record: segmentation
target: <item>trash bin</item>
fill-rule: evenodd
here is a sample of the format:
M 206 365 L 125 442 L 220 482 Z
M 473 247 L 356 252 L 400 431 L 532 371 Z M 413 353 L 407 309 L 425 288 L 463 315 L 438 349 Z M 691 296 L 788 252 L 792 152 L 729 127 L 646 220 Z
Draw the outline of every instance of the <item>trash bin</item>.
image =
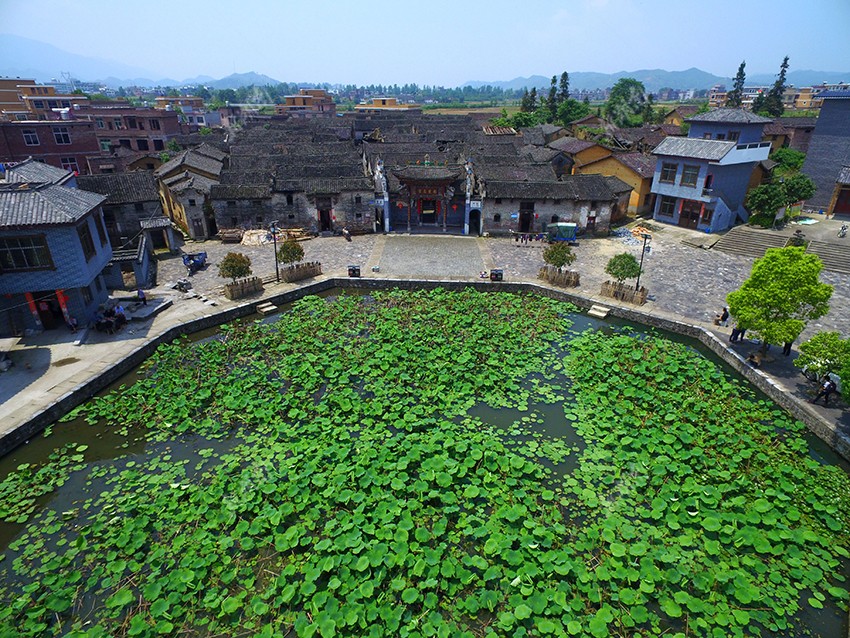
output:
M 355 277 L 359 278 L 361 276 L 360 267 L 355 265 L 349 265 L 348 268 L 348 276 L 351 277 Z
M 490 272 L 490 281 L 503 281 L 503 273 L 502 269 L 492 269 Z

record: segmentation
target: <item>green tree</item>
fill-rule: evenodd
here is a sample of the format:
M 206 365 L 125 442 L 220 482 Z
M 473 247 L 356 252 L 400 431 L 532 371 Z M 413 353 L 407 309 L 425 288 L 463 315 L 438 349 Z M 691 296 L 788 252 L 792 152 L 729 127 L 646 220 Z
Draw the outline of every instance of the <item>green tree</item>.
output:
M 559 81 L 559 85 L 558 89 L 557 100 L 559 105 L 563 103 L 569 99 L 569 75 L 565 70 L 561 75 Z
M 615 278 L 618 283 L 622 285 L 626 279 L 635 278 L 640 274 L 640 265 L 637 259 L 630 253 L 625 252 L 613 256 L 608 262 L 605 268 L 605 272 Z
M 237 278 L 249 276 L 252 272 L 250 258 L 241 253 L 229 252 L 222 260 L 219 266 L 219 277 L 231 278 L 234 282 Z
M 746 63 L 743 60 L 740 65 L 733 84 L 733 88 L 727 95 L 726 106 L 732 108 L 740 108 L 742 104 L 743 89 L 746 81 L 745 68 Z
M 758 110 L 765 112 L 768 116 L 775 117 L 780 117 L 784 111 L 782 99 L 785 89 L 789 57 L 786 55 L 780 67 L 780 71 L 775 82 L 762 101 Z M 753 109 L 755 112 L 756 108 L 754 103 Z
M 652 124 L 657 122 L 659 118 L 654 107 L 654 99 L 652 94 L 648 94 L 641 115 L 644 124 Z
M 557 77 L 552 75 L 548 96 L 546 100 L 546 108 L 548 112 L 548 121 L 551 122 L 556 118 L 558 105 L 557 98 Z
M 801 169 L 806 157 L 805 153 L 788 147 L 783 147 L 771 153 L 770 158 L 779 164 L 774 169 L 774 175 L 784 176 L 798 172 Z
M 803 247 L 769 248 L 763 257 L 754 262 L 750 277 L 744 282 L 739 290 L 729 293 L 727 299 L 729 310 L 740 326 L 755 333 L 763 342 L 762 353 L 766 352 L 767 344 L 776 344 L 795 341 L 803 331 L 807 322 L 825 315 L 829 309 L 829 301 L 833 291 L 833 286 L 820 282 L 819 277 L 823 264 L 816 255 L 806 253 Z
M 817 188 L 814 182 L 806 175 L 799 173 L 788 178 L 781 179 L 768 184 L 763 184 L 751 190 L 746 199 L 746 207 L 753 212 L 766 216 L 773 217 L 779 209 L 811 198 Z
M 531 112 L 535 109 L 532 106 L 531 99 L 530 95 L 527 89 L 524 89 L 520 103 L 520 112 L 526 113 Z
M 557 121 L 567 127 L 569 123 L 583 118 L 590 114 L 591 110 L 589 104 L 570 98 L 558 105 Z
M 817 333 L 808 340 L 800 344 L 800 355 L 793 362 L 796 367 L 805 368 L 820 378 L 829 372 L 837 372 L 842 379 L 842 385 L 847 385 L 841 371 L 850 365 L 850 339 L 842 339 L 840 333 L 836 332 L 825 331 Z M 850 377 L 846 377 L 846 381 L 850 383 Z
M 639 116 L 645 102 L 645 88 L 643 83 L 633 78 L 621 78 L 612 89 L 606 107 L 606 116 L 616 125 L 621 127 L 635 124 L 635 116 Z
M 304 250 L 300 243 L 294 239 L 288 238 L 283 242 L 278 250 L 277 257 L 280 262 L 286 264 L 293 264 L 302 260 L 304 256 Z
M 576 257 L 571 248 L 566 242 L 560 241 L 548 245 L 544 250 L 542 255 L 544 262 L 556 268 L 560 271 L 564 266 L 569 266 L 575 261 Z

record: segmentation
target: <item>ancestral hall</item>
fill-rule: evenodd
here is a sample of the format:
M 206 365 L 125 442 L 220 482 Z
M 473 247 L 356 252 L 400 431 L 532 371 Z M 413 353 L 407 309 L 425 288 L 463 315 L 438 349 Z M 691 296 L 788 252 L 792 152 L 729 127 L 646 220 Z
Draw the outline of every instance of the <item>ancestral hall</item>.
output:
M 284 119 L 248 127 L 237 134 L 229 147 L 229 163 L 210 190 L 210 201 L 217 228 L 263 228 L 274 222 L 280 227 L 297 227 L 315 233 L 334 233 L 346 227 L 355 232 L 412 232 L 470 234 L 495 233 L 540 233 L 551 222 L 572 221 L 583 231 L 606 233 L 612 218 L 626 214 L 631 187 L 616 178 L 597 175 L 567 175 L 571 160 L 559 150 L 528 143 L 545 138 L 535 130 L 519 131 L 491 126 L 471 116 L 440 116 L 409 113 L 358 113 L 334 118 Z

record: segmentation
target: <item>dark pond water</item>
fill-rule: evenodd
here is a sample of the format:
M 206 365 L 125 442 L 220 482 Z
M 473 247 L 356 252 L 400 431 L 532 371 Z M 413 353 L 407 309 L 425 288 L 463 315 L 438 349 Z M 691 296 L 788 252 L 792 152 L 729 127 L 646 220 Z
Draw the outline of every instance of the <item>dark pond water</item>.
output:
M 39 465 L 55 450 L 71 443 L 85 443 L 89 447 L 84 453 L 87 469 L 73 473 L 67 482 L 54 493 L 39 500 L 39 506 L 59 512 L 73 511 L 75 503 L 93 496 L 106 486 L 105 478 L 91 480 L 89 476 L 98 466 L 109 465 L 119 468 L 142 463 L 147 459 L 167 451 L 174 459 L 186 461 L 187 473 L 190 467 L 200 468 L 242 441 L 235 438 L 211 441 L 198 437 L 187 436 L 168 441 L 146 442 L 144 433 L 125 432 L 103 424 L 89 425 L 80 419 L 71 422 L 55 424 L 44 433 L 0 459 L 0 480 L 24 463 Z M 570 453 L 555 463 L 543 453 L 537 460 L 552 470 L 552 481 L 556 482 L 573 471 L 586 444 L 565 416 L 565 409 L 570 403 L 569 382 L 564 376 L 548 380 L 526 379 L 524 387 L 532 391 L 535 383 L 555 384 L 566 401 L 555 403 L 531 400 L 525 409 L 495 408 L 481 403 L 472 407 L 465 416 L 508 434 L 511 441 L 519 445 L 535 442 L 558 441 L 570 449 Z M 673 341 L 684 343 L 715 363 L 731 376 L 736 376 L 734 370 L 699 342 L 693 339 L 614 319 L 601 321 L 579 313 L 571 317 L 574 331 L 597 330 L 610 334 L 627 328 L 635 334 L 660 334 Z M 798 616 L 799 625 L 808 628 L 801 634 L 779 634 L 791 638 L 799 636 L 819 636 L 823 638 L 848 635 L 848 619 L 846 613 L 832 605 L 817 611 L 806 606 Z M 837 465 L 850 474 L 850 467 L 814 435 L 808 435 L 810 455 L 822 464 Z M 0 522 L 0 551 L 6 550 L 7 561 L 19 553 L 9 551 L 8 546 L 26 526 Z M 218 328 L 192 334 L 189 341 L 196 342 L 219 338 Z M 135 382 L 138 374 L 134 371 L 107 388 L 104 393 Z M 245 322 L 272 322 L 278 319 L 277 315 L 266 317 L 255 315 L 241 320 Z M 741 383 L 759 399 L 767 398 L 742 378 Z M 209 457 L 198 452 L 212 448 L 217 454 Z M 332 298 L 342 291 L 336 290 L 320 295 Z M 369 294 L 364 291 L 344 291 L 348 294 Z M 283 305 L 280 312 L 289 311 L 289 305 Z

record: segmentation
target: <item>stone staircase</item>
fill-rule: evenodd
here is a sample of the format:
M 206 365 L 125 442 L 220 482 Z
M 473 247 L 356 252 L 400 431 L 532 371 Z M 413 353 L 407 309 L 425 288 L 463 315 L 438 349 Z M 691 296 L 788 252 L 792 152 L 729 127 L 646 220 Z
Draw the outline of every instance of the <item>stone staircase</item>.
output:
M 815 254 L 822 260 L 825 270 L 846 274 L 850 274 L 850 242 L 846 245 L 835 243 L 830 243 L 812 240 L 808 243 L 807 252 Z
M 730 254 L 756 258 L 762 257 L 767 249 L 784 247 L 789 236 L 794 233 L 790 231 L 780 231 L 757 229 L 746 226 L 737 226 L 728 231 L 714 246 L 714 248 Z
M 756 229 L 745 226 L 737 226 L 730 230 L 715 244 L 714 248 L 730 254 L 754 258 L 761 258 L 768 248 L 784 247 L 786 242 L 793 232 L 787 229 L 779 231 Z M 823 262 L 825 270 L 846 274 L 850 274 L 850 241 L 846 246 L 838 243 L 810 240 L 806 252 L 817 255 Z

